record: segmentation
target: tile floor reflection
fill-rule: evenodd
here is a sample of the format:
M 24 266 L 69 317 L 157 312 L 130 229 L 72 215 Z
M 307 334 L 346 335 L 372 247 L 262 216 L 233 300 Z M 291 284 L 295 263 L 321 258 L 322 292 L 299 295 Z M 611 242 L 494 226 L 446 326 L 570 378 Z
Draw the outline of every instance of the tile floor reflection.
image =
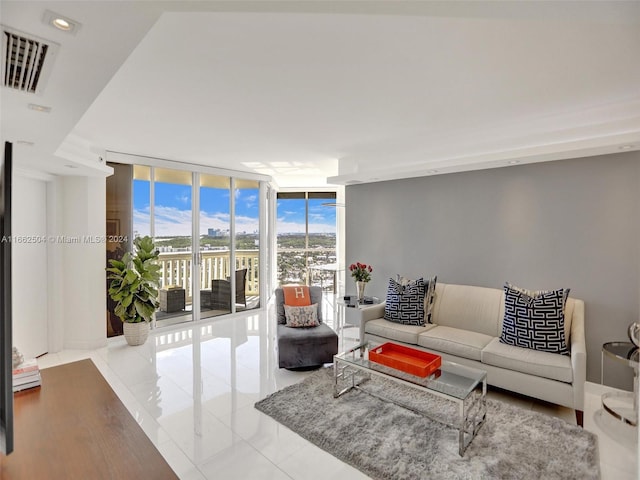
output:
M 284 387 L 300 381 L 310 373 L 279 370 L 275 350 L 275 329 L 273 309 L 272 304 L 266 309 L 219 317 L 205 323 L 170 327 L 153 332 L 145 345 L 129 348 L 123 338 L 110 339 L 107 347 L 93 351 L 65 351 L 40 357 L 39 366 L 44 368 L 90 357 L 116 393 L 179 477 L 186 480 L 207 479 L 293 479 L 307 480 L 333 478 L 364 479 L 368 477 L 308 442 L 252 407 L 256 401 Z M 599 435 L 602 480 L 631 480 L 637 478 L 637 460 L 638 452 L 636 431 L 597 421 L 600 410 L 601 385 L 588 384 L 586 395 L 585 428 Z M 573 410 L 500 391 L 490 391 L 489 396 L 574 422 Z M 338 329 L 333 314 L 332 295 L 324 299 L 324 310 L 327 323 L 340 331 L 340 350 L 357 344 L 358 328 Z

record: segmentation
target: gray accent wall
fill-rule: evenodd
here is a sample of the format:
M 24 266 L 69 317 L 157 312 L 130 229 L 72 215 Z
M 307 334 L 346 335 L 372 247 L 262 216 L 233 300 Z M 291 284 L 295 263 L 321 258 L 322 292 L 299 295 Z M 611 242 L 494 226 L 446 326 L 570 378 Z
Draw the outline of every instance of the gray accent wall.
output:
M 531 289 L 571 288 L 571 296 L 585 301 L 587 356 L 587 380 L 600 383 L 601 344 L 610 341 L 627 341 L 627 326 L 640 318 L 640 151 L 426 177 L 348 186 L 346 190 L 346 263 L 358 261 L 374 265 L 373 277 L 367 288 L 367 295 L 385 296 L 388 279 L 398 273 L 412 277 L 437 275 L 441 282 L 501 288 L 506 281 Z M 605 359 L 605 384 L 626 389 L 632 388 L 632 370 L 621 363 Z M 347 293 L 355 293 L 355 286 L 347 273 Z

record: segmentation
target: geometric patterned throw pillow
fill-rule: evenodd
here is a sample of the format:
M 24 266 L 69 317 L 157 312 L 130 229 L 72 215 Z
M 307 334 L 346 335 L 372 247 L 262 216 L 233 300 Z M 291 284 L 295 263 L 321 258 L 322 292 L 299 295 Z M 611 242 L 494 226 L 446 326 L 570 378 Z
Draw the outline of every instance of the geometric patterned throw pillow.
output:
M 434 276 L 424 282 L 426 283 L 425 302 L 424 301 L 425 309 L 425 323 L 432 323 L 432 311 L 434 306 L 435 298 L 435 288 L 437 280 L 437 276 Z M 414 282 L 414 281 L 410 279 L 399 274 L 396 274 L 396 282 L 400 284 L 404 287 Z
M 315 327 L 319 325 L 317 311 L 318 313 L 318 304 L 313 304 L 308 306 L 294 306 L 284 305 L 285 314 L 287 327 Z
M 525 289 L 505 281 L 505 287 L 509 287 L 511 289 L 525 294 L 531 297 L 535 297 L 539 296 L 543 294 L 552 292 L 554 290 L 535 290 Z M 570 292 L 570 289 L 564 289 L 564 302 L 566 305 L 566 301 Z
M 385 305 L 384 318 L 390 321 L 407 325 L 423 326 L 425 323 L 425 298 L 427 286 L 422 278 L 404 285 L 390 278 L 387 293 Z
M 569 350 L 566 344 L 564 324 L 564 307 L 570 289 L 563 289 L 533 292 L 518 288 L 508 283 L 504 285 L 505 297 L 505 312 L 500 342 L 506 344 L 545 352 L 569 355 Z

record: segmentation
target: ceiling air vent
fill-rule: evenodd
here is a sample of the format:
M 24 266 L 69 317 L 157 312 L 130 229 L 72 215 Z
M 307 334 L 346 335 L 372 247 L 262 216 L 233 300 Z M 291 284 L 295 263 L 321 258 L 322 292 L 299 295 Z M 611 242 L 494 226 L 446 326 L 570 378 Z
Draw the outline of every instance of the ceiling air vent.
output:
M 2 76 L 3 86 L 28 93 L 41 93 L 48 78 L 59 45 L 53 42 L 42 39 L 2 26 L 3 35 L 2 46 Z

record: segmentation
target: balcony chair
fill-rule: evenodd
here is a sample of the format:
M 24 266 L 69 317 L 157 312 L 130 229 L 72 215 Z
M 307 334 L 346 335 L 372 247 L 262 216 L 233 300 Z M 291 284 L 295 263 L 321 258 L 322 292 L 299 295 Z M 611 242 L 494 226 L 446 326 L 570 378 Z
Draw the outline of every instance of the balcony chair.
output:
M 230 276 L 226 280 L 218 279 L 212 280 L 211 287 L 211 308 L 231 310 L 231 287 Z M 243 304 L 246 309 L 247 304 L 246 301 L 246 284 L 247 268 L 244 269 L 236 270 L 235 275 L 236 287 L 235 304 Z
M 324 363 L 333 363 L 333 356 L 338 353 L 338 335 L 328 326 L 324 323 L 314 327 L 301 327 L 295 328 L 287 326 L 284 305 L 284 292 L 282 288 L 277 288 L 275 292 L 277 323 L 277 342 L 279 367 L 293 370 L 300 369 L 320 368 Z M 322 323 L 322 288 L 317 286 L 310 286 L 309 290 L 311 303 L 318 305 L 318 320 Z

